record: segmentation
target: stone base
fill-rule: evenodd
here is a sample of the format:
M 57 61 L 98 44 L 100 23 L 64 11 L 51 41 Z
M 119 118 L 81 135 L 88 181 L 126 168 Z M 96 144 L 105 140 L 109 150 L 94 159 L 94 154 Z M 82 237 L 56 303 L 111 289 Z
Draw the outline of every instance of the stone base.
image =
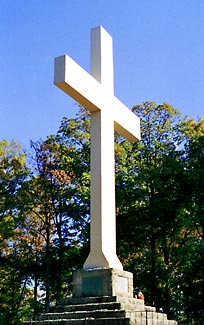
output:
M 75 298 L 70 296 L 61 301 L 60 305 L 54 306 L 51 307 L 49 312 L 40 314 L 33 320 L 31 319 L 23 322 L 23 325 L 66 325 L 132 325 L 177 325 L 176 321 L 168 320 L 166 314 L 157 313 L 154 307 L 148 307 L 144 306 L 144 301 L 134 298 L 111 297 L 109 296 Z
M 34 319 L 28 320 L 23 322 L 23 325 L 55 325 L 59 324 L 82 325 L 134 325 L 138 324 L 143 325 L 177 325 L 176 321 L 167 320 L 167 314 L 157 313 L 155 307 L 145 306 L 144 304 L 144 300 L 140 300 L 133 297 L 133 277 L 132 273 L 125 271 L 107 268 L 83 270 L 73 272 L 73 295 L 62 300 L 59 305 L 51 307 L 48 313 L 43 313 Z
M 133 274 L 129 272 L 121 270 L 112 269 L 106 268 L 96 268 L 98 269 L 81 270 L 73 272 L 73 297 L 83 297 L 114 296 L 118 297 L 120 296 L 128 298 L 133 298 Z

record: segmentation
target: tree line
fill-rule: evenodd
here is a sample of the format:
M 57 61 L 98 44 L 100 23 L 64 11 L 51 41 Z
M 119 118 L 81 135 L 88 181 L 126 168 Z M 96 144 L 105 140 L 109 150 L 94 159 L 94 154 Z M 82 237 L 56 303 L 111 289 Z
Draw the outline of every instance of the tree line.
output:
M 201 324 L 204 317 L 204 201 L 204 119 L 196 121 L 188 117 L 181 119 L 179 111 L 166 103 L 159 105 L 153 102 L 145 102 L 140 105 L 135 105 L 132 110 L 141 120 L 141 142 L 130 143 L 116 133 L 115 140 L 116 206 L 117 238 L 117 253 L 126 271 L 134 272 L 134 287 L 143 291 L 146 305 L 152 305 L 168 314 L 168 318 L 178 320 L 180 324 Z M 72 270 L 81 269 L 89 252 L 90 160 L 90 120 L 87 112 L 82 107 L 74 119 L 63 118 L 57 133 L 37 142 L 31 142 L 29 152 L 25 152 L 15 141 L 0 140 L 0 324 L 20 324 L 23 318 L 33 316 L 44 310 L 48 310 L 52 304 L 59 303 L 62 298 L 70 294 L 72 289 Z

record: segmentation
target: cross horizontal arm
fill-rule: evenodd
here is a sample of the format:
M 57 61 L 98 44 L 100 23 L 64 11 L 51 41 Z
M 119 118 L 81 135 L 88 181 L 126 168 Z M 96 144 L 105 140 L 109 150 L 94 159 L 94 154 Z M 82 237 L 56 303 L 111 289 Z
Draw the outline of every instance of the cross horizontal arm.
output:
M 64 55 L 56 58 L 55 61 L 55 75 L 54 82 L 57 87 L 61 89 L 79 103 L 91 112 L 102 110 L 108 110 L 110 115 L 114 121 L 115 126 L 115 130 L 130 141 L 135 141 L 140 140 L 140 119 L 135 115 L 121 102 L 113 95 L 110 95 L 100 83 L 68 56 Z

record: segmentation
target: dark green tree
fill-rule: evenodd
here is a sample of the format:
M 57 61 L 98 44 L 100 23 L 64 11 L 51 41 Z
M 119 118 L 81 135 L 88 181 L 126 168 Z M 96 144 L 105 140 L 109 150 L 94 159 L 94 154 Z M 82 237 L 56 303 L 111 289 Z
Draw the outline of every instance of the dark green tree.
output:
M 172 303 L 174 299 L 174 285 L 172 282 L 174 271 L 174 262 L 172 258 L 176 237 L 180 230 L 180 225 L 178 221 L 178 212 L 185 200 L 185 176 L 181 154 L 178 149 L 182 142 L 181 124 L 179 112 L 168 104 L 158 105 L 151 102 L 147 102 L 142 105 L 133 106 L 133 110 L 141 119 L 141 141 L 130 145 L 123 141 L 123 146 L 126 158 L 122 157 L 122 165 L 118 169 L 117 176 L 118 218 L 117 216 L 118 224 L 119 253 L 127 268 L 134 273 L 135 285 L 141 287 L 144 291 L 147 303 L 156 306 L 157 309 L 161 308 L 172 317 Z
M 203 182 L 204 176 L 203 160 L 204 146 L 204 120 L 196 122 L 188 118 L 181 120 L 178 111 L 166 103 L 161 105 L 151 102 L 146 102 L 141 105 L 134 106 L 133 110 L 141 119 L 141 128 L 142 138 L 140 142 L 130 143 L 117 134 L 115 144 L 116 176 L 117 245 L 119 257 L 126 269 L 134 273 L 135 286 L 143 290 L 146 303 L 163 309 L 170 318 L 178 319 L 181 324 L 200 324 L 203 319 L 203 246 L 204 222 L 203 218 L 204 186 Z M 25 153 L 14 143 L 0 141 L 0 241 L 1 249 L 0 260 L 1 264 L 0 313 L 0 323 L 5 324 L 18 323 L 22 317 L 33 313 L 34 315 L 44 307 L 48 309 L 51 301 L 56 303 L 71 290 L 71 276 L 73 269 L 81 269 L 89 251 L 90 157 L 90 116 L 81 107 L 75 119 L 64 118 L 56 135 L 48 136 L 45 141 L 31 142 L 32 152 L 28 170 Z M 39 288 L 45 292 L 44 302 L 39 300 Z
M 10 142 L 3 139 L 0 143 L 0 284 L 0 324 L 18 324 L 22 315 L 27 312 L 28 303 L 22 304 L 23 298 L 28 292 L 27 290 L 28 280 L 23 271 L 26 260 L 19 245 L 23 242 L 19 235 L 19 227 L 22 217 L 19 210 L 19 193 L 23 183 L 27 178 L 29 173 L 26 164 L 26 155 L 18 144 L 14 141 Z
M 42 267 L 45 271 L 41 276 L 46 295 L 45 300 L 45 306 L 47 310 L 50 304 L 50 300 L 54 300 L 58 302 L 70 289 L 71 272 L 75 267 L 82 268 L 84 257 L 80 257 L 88 245 L 87 232 L 89 213 L 89 183 L 90 179 L 89 170 L 89 135 L 84 132 L 90 122 L 88 121 L 87 116 L 82 114 L 81 116 L 75 119 L 63 119 L 59 131 L 56 135 L 50 136 L 44 141 L 40 141 L 35 143 L 31 143 L 34 154 L 32 165 L 34 169 L 33 177 L 30 181 L 28 190 L 29 198 L 28 210 L 36 215 L 41 224 L 40 228 L 44 238 L 44 243 L 42 242 L 44 249 L 44 256 L 42 262 Z
M 186 320 L 190 324 L 201 324 L 204 318 L 204 309 L 203 305 L 204 293 L 204 240 L 204 170 L 204 120 L 200 119 L 196 122 L 192 119 L 186 117 L 183 123 L 185 137 L 185 156 L 184 154 L 185 167 L 188 183 L 188 201 L 183 212 L 184 219 L 183 224 L 182 245 L 180 245 L 180 281 L 179 285 L 183 293 L 182 300 L 185 313 L 184 324 Z

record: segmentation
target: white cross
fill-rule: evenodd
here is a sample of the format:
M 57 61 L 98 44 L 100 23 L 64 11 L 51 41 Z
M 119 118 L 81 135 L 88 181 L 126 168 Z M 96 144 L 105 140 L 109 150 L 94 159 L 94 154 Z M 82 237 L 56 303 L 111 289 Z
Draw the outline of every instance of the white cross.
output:
M 55 85 L 61 89 L 66 93 L 91 112 L 91 236 L 90 253 L 83 267 L 84 269 L 103 268 L 113 268 L 121 270 L 124 269 L 116 254 L 116 229 L 115 206 L 115 181 L 114 158 L 114 130 L 115 130 L 132 142 L 140 139 L 140 119 L 114 96 L 113 60 L 112 37 L 100 26 L 91 30 L 91 76 L 67 55 L 62 56 L 55 58 Z

